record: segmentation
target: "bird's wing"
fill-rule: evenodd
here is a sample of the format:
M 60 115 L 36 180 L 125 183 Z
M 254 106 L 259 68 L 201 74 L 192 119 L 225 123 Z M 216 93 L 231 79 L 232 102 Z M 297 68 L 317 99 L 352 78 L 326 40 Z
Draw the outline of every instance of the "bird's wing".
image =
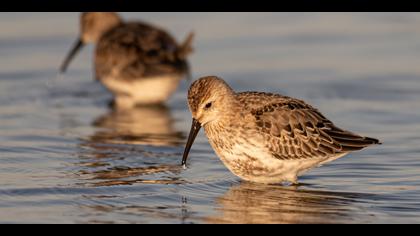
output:
M 113 28 L 102 36 L 96 47 L 95 68 L 96 75 L 98 78 L 110 76 L 128 80 L 168 73 L 184 73 L 187 69 L 187 64 L 185 60 L 186 50 L 190 50 L 189 45 L 178 45 L 176 41 L 167 33 L 163 30 L 147 24 L 136 22 L 134 23 L 126 23 Z M 190 44 L 191 39 L 186 43 Z
M 266 145 L 274 157 L 280 159 L 301 159 L 321 157 L 330 157 L 336 154 L 359 150 L 369 145 L 379 143 L 377 139 L 363 137 L 348 131 L 343 130 L 337 127 L 317 110 L 303 101 L 287 97 L 274 94 L 262 93 L 242 93 L 238 97 L 248 108 L 255 120 L 255 126 L 258 132 L 262 133 L 267 139 Z

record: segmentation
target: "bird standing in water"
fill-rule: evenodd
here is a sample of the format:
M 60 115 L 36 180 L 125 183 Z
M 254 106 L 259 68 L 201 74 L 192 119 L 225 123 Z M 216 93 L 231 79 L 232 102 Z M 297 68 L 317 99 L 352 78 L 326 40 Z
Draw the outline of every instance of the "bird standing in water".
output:
M 95 78 L 101 82 L 115 97 L 113 104 L 118 107 L 128 108 L 139 105 L 164 103 L 175 92 L 181 80 L 188 75 L 189 71 L 187 56 L 193 51 L 192 47 L 193 33 L 190 33 L 182 44 L 178 44 L 171 35 L 162 29 L 143 22 L 124 22 L 118 14 L 110 12 L 87 12 L 80 15 L 80 35 L 76 42 L 61 66 L 60 70 L 63 74 L 73 58 L 82 46 L 89 43 L 95 43 L 96 47 L 94 60 L 95 72 Z
M 202 77 L 193 83 L 188 92 L 188 103 L 193 119 L 192 125 L 181 163 L 185 166 L 190 149 L 199 130 L 203 127 L 211 145 L 226 167 L 237 176 L 248 181 L 268 184 L 286 182 L 297 183 L 297 177 L 312 168 L 337 159 L 351 152 L 359 150 L 374 144 L 379 144 L 379 139 L 364 137 L 337 127 L 316 109 L 301 100 L 277 94 L 258 92 L 234 92 L 228 84 L 223 80 L 214 76 Z

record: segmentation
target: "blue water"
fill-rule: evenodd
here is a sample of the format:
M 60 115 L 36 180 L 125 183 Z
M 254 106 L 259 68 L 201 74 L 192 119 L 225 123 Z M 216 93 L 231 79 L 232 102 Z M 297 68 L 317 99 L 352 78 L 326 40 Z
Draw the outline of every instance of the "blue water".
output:
M 187 81 L 183 81 L 175 96 L 164 107 L 135 109 L 121 113 L 112 112 L 107 106 L 111 95 L 92 78 L 92 45 L 76 57 L 65 77 L 57 76 L 58 67 L 78 33 L 78 13 L 0 13 L 0 223 L 420 223 L 420 27 L 420 14 L 416 13 L 121 13 L 125 19 L 142 19 L 165 27 L 180 41 L 192 30 L 196 31 L 195 52 L 190 59 L 194 78 L 206 75 L 219 75 L 238 91 L 251 90 L 276 92 L 303 99 L 318 108 L 340 127 L 365 135 L 379 138 L 384 145 L 367 148 L 309 172 L 300 179 L 301 186 L 268 186 L 243 182 L 228 171 L 214 153 L 202 131 L 192 148 L 188 170 L 183 170 L 179 165 L 191 119 L 186 102 Z

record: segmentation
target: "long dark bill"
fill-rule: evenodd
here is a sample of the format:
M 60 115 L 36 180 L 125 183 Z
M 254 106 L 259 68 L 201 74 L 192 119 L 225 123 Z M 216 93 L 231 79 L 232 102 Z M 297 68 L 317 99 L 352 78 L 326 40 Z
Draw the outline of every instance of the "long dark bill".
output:
M 187 144 L 186 144 L 183 156 L 182 163 L 183 167 L 185 165 L 188 157 L 189 152 L 194 141 L 201 127 L 201 125 L 197 120 L 193 118 L 191 128 L 188 139 Z
M 65 59 L 63 63 L 60 68 L 60 72 L 63 73 L 65 72 L 69 64 L 73 58 L 77 53 L 84 45 L 84 43 L 79 39 L 77 39 L 77 40 L 74 44 L 71 50 Z

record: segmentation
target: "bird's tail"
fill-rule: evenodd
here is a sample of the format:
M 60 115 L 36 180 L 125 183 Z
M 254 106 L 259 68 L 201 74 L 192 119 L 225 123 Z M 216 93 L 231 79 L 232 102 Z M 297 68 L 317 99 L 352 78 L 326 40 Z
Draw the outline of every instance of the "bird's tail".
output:
M 192 43 L 194 36 L 194 32 L 190 32 L 187 37 L 182 44 L 178 47 L 177 54 L 180 59 L 186 59 L 187 56 L 194 51 L 193 46 L 192 48 Z
M 371 145 L 378 144 L 382 144 L 379 140 L 375 138 L 359 136 L 359 135 L 352 133 L 348 131 L 342 130 L 335 127 L 337 129 L 335 129 L 328 131 L 328 135 L 332 138 L 342 147 L 342 151 L 346 152 L 347 151 L 356 151 L 364 148 Z

